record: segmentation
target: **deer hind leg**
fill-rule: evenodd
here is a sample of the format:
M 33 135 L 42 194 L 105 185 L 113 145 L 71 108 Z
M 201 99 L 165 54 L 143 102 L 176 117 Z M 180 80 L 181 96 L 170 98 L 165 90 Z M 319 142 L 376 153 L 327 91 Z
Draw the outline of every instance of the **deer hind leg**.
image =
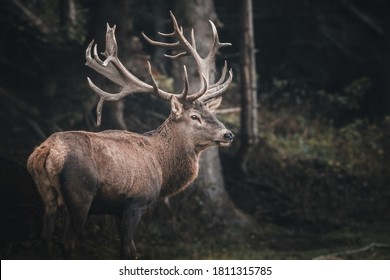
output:
M 82 234 L 87 217 L 95 194 L 97 189 L 97 181 L 90 169 L 73 163 L 65 166 L 60 176 L 60 183 L 64 201 L 67 209 L 68 219 L 63 238 L 63 250 L 66 258 L 72 258 L 75 247 L 77 238 Z
M 41 236 L 45 243 L 47 249 L 49 253 L 51 253 L 52 247 L 52 240 L 55 224 L 58 206 L 58 195 L 57 191 L 50 183 L 48 179 L 44 179 L 38 184 L 38 190 L 42 200 L 44 204 L 44 212 L 42 228 L 42 232 Z
M 117 217 L 118 226 L 120 233 L 121 242 L 121 246 L 120 255 L 121 259 L 136 259 L 136 248 L 133 239 L 133 237 L 145 207 L 146 203 L 142 203 L 142 202 L 129 199 L 125 204 L 121 217 Z
M 64 231 L 63 240 L 63 251 L 66 259 L 72 258 L 73 254 L 76 244 L 77 237 L 81 235 L 87 218 L 91 202 L 87 202 L 84 204 L 74 204 L 68 207 L 68 220 Z

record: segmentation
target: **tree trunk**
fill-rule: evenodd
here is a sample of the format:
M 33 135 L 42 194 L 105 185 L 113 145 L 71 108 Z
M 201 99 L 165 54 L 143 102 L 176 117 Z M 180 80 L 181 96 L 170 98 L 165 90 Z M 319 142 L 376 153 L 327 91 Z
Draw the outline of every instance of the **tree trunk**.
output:
M 247 174 L 247 159 L 252 147 L 258 142 L 257 119 L 257 94 L 256 71 L 255 51 L 254 38 L 253 19 L 252 0 L 243 0 L 241 6 L 241 32 L 242 36 L 240 48 L 241 70 L 241 145 L 238 154 L 239 163 L 241 171 Z
M 215 147 L 206 149 L 201 155 L 199 175 L 189 192 L 194 191 L 193 197 L 200 198 L 201 202 L 200 213 L 203 217 L 194 217 L 194 223 L 207 220 L 208 226 L 213 225 L 218 227 L 225 232 L 222 236 L 228 239 L 233 237 L 241 236 L 243 228 L 247 229 L 252 226 L 252 222 L 234 206 L 227 193 L 224 186 L 224 182 L 218 148 Z M 212 40 L 211 28 L 208 20 L 211 20 L 218 25 L 218 20 L 214 9 L 214 5 L 213 1 L 205 0 L 200 1 L 196 0 L 188 1 L 177 1 L 176 4 L 175 14 L 178 18 L 179 24 L 183 26 L 185 32 L 189 32 L 193 28 L 195 33 L 197 48 L 201 56 L 204 57 L 210 48 Z M 190 86 L 197 85 L 193 90 L 198 90 L 199 86 L 199 78 L 196 73 L 193 61 L 188 60 L 183 63 L 187 66 Z M 174 66 L 175 87 L 178 92 L 182 89 L 182 64 L 175 61 Z M 176 202 L 186 195 L 186 193 L 175 198 Z M 215 64 L 210 66 L 213 74 L 215 71 Z M 214 75 L 209 78 L 211 83 L 215 79 Z M 199 203 L 195 198 L 191 203 Z M 188 200 L 184 203 L 188 204 Z
M 383 127 L 383 140 L 384 162 L 384 173 L 386 177 L 385 179 L 387 184 L 390 185 L 390 124 L 390 18 L 385 16 L 384 33 L 384 62 L 383 81 L 384 85 L 383 92 L 384 111 L 385 119 Z

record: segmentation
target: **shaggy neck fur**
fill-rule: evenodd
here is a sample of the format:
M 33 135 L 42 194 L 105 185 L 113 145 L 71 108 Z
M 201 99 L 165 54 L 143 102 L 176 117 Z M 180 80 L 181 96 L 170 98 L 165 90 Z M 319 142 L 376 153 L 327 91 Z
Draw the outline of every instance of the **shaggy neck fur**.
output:
M 196 177 L 198 173 L 198 160 L 200 151 L 197 151 L 189 139 L 187 139 L 185 134 L 176 126 L 180 126 L 180 122 L 177 122 L 170 116 L 159 128 L 149 133 L 149 137 L 154 138 L 155 142 L 158 146 L 158 159 L 161 165 L 164 179 L 161 190 L 160 197 L 164 197 L 172 195 L 182 190 L 190 184 Z

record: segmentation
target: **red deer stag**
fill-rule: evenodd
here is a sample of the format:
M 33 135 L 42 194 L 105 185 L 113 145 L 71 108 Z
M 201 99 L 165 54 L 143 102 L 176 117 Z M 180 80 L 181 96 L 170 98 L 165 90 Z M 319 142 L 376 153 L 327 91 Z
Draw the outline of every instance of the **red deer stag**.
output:
M 220 43 L 214 24 L 210 20 L 213 36 L 211 49 L 206 57 L 202 58 L 197 52 L 193 31 L 191 35 L 191 43 L 186 39 L 173 14 L 171 13 L 174 31 L 170 34 L 158 34 L 176 39 L 174 43 L 165 43 L 153 40 L 142 34 L 151 45 L 178 51 L 175 55 L 165 55 L 173 59 L 188 55 L 194 59 L 200 80 L 200 89 L 194 93 L 190 93 L 187 73 L 184 65 L 184 90 L 179 94 L 169 93 L 159 88 L 153 77 L 149 63 L 149 72 L 152 83 L 148 84 L 138 79 L 123 66 L 117 55 L 118 50 L 113 28 L 107 25 L 105 59 L 101 60 L 97 53 L 97 47 L 92 40 L 86 51 L 86 65 L 121 87 L 120 92 L 114 94 L 104 91 L 98 87 L 88 78 L 89 86 L 101 97 L 97 107 L 97 123 L 100 124 L 103 101 L 115 101 L 133 93 L 148 93 L 170 102 L 171 114 L 159 128 L 143 135 L 125 131 L 111 130 L 99 132 L 75 131 L 58 132 L 53 134 L 34 150 L 27 162 L 28 169 L 35 181 L 41 197 L 45 205 L 44 223 L 42 236 L 50 250 L 57 209 L 64 206 L 68 216 L 68 223 L 64 233 L 64 248 L 67 255 L 73 251 L 77 237 L 80 233 L 89 214 L 114 214 L 117 218 L 121 240 L 121 258 L 136 258 L 136 252 L 133 236 L 142 214 L 146 207 L 159 198 L 170 196 L 184 189 L 196 178 L 198 171 L 198 161 L 201 151 L 211 146 L 227 146 L 233 141 L 233 134 L 213 115 L 221 101 L 221 96 L 232 80 L 232 70 L 227 71 L 226 61 L 219 81 L 209 85 L 210 66 L 219 48 L 230 45 L 226 43 Z

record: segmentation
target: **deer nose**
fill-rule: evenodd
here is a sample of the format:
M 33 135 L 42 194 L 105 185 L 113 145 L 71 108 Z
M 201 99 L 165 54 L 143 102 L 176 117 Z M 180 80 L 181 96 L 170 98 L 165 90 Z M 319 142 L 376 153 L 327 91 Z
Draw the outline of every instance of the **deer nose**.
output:
M 234 134 L 231 132 L 230 131 L 226 132 L 223 136 L 224 140 L 228 142 L 232 142 L 234 138 Z

